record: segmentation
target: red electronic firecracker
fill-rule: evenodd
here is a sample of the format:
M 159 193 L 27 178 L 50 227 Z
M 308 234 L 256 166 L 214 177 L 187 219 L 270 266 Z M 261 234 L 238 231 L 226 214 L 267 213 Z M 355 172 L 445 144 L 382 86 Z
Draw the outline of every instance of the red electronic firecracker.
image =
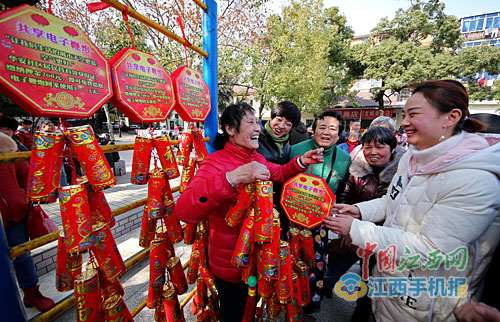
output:
M 160 224 L 159 226 L 156 230 L 157 237 L 164 240 L 166 249 L 166 254 L 167 260 L 171 258 L 176 256 L 174 247 L 168 235 L 167 229 L 166 225 L 162 222 L 160 220 Z
M 93 190 L 101 190 L 116 185 L 117 181 L 113 174 L 107 161 L 99 145 L 92 129 L 90 125 L 87 125 L 79 127 L 69 128 L 65 131 L 65 135 L 83 170 Z
M 282 307 L 280 302 L 279 301 L 276 293 L 274 293 L 273 296 L 268 298 L 267 300 L 266 307 L 267 317 L 273 321 L 277 321 L 279 319 L 281 315 L 281 311 Z
M 287 316 L 287 322 L 298 322 L 303 321 L 303 312 L 302 308 L 293 297 L 292 301 L 286 304 Z
M 100 286 L 101 296 L 104 300 L 115 294 L 118 294 L 122 296 L 124 295 L 125 291 L 122 284 L 121 283 L 120 279 L 116 279 L 112 281 L 108 280 L 104 275 L 102 272 L 102 270 L 98 269 L 99 277 L 99 284 Z
M 172 257 L 167 261 L 166 266 L 170 275 L 171 280 L 173 284 L 178 295 L 184 294 L 188 290 L 188 286 L 185 274 L 179 257 Z
M 186 224 L 184 230 L 184 243 L 187 245 L 191 245 L 195 242 L 196 238 L 196 234 L 198 225 L 196 224 Z
M 237 227 L 241 225 L 245 218 L 247 214 L 248 210 L 252 205 L 253 199 L 254 188 L 253 184 L 245 184 L 241 190 L 235 203 L 229 210 L 226 216 L 226 222 L 229 226 L 233 227 Z
M 165 308 L 163 304 L 163 302 L 160 306 L 159 304 L 155 309 L 154 321 L 157 322 L 166 322 L 168 321 L 165 313 Z
M 262 253 L 257 269 L 262 275 L 264 279 L 269 280 L 277 280 L 279 277 L 280 257 L 279 253 L 280 237 L 281 230 L 280 229 L 280 225 L 279 214 L 275 208 L 273 214 L 273 232 L 272 241 L 268 243 L 262 245 Z
M 132 322 L 134 321 L 128 308 L 123 300 L 122 296 L 118 294 L 114 294 L 103 302 L 102 306 L 102 310 L 104 317 L 105 321 L 110 321 Z
M 240 231 L 240 233 L 233 252 L 231 263 L 237 267 L 243 268 L 248 266 L 250 261 L 250 257 L 253 251 L 255 243 L 254 234 L 254 217 L 253 210 L 251 210 L 250 213 L 245 220 L 243 226 Z
M 133 158 L 132 164 L 131 179 L 131 184 L 142 185 L 147 184 L 150 165 L 152 149 L 152 139 L 137 136 L 135 139 Z
M 33 148 L 31 152 L 29 173 L 27 189 L 27 196 L 29 201 L 40 203 L 47 203 L 56 202 L 58 195 L 58 189 L 60 184 L 60 180 L 62 164 L 62 156 L 65 144 L 65 139 L 64 135 L 41 132 L 37 132 L 34 136 L 34 141 Z
M 184 232 L 180 223 L 175 214 L 175 204 L 173 201 L 169 201 L 165 206 L 165 210 L 164 221 L 165 225 L 167 228 L 167 232 L 171 242 L 175 244 L 182 241 Z
M 197 250 L 193 250 L 191 253 L 190 260 L 190 264 L 187 271 L 186 278 L 188 284 L 195 284 L 198 276 L 198 271 L 200 259 L 200 252 Z
M 300 260 L 301 253 L 300 234 L 300 228 L 296 227 L 294 227 L 289 230 L 289 242 L 292 259 L 292 265 L 296 265 L 294 264 L 299 260 Z
M 292 277 L 292 272 L 290 250 L 289 243 L 285 241 L 281 241 L 280 246 L 280 276 L 277 282 L 276 290 L 277 290 L 278 299 L 280 303 L 285 304 L 289 303 L 292 299 L 293 286 Z
M 154 239 L 155 236 L 156 226 L 157 219 L 154 219 L 150 217 L 148 213 L 149 211 L 147 205 L 145 205 L 142 218 L 141 227 L 139 238 L 139 246 L 146 248 L 148 248 L 152 239 Z
M 204 229 L 199 229 L 197 233 L 197 242 L 196 240 L 197 249 L 200 253 L 200 266 L 203 267 L 208 267 L 208 230 Z
M 190 154 L 192 150 L 193 146 L 194 137 L 191 131 L 192 130 L 187 129 L 182 132 L 178 146 L 178 152 L 177 150 L 176 160 L 179 165 L 183 166 L 183 167 L 188 165 L 188 162 L 190 158 Z
M 172 179 L 179 177 L 180 173 L 177 165 L 171 145 L 170 140 L 168 136 L 162 136 L 154 138 L 154 146 L 158 154 L 159 158 L 162 168 L 163 172 L 165 172 L 167 180 Z
M 308 269 L 307 265 L 302 261 L 300 261 L 296 263 L 296 270 L 300 287 L 299 286 L 300 294 L 300 300 L 299 304 L 302 306 L 305 306 L 309 304 L 311 300 L 310 289 Z
M 212 296 L 217 296 L 218 294 L 218 292 L 215 284 L 215 280 L 212 274 L 208 268 L 206 267 L 200 267 L 200 274 L 202 277 L 206 285 L 210 291 Z
M 312 233 L 310 230 L 306 229 L 302 229 L 300 233 L 300 240 L 302 253 L 304 262 L 306 263 L 309 268 L 311 268 L 315 266 L 315 258 L 314 243 Z
M 81 273 L 82 267 L 83 255 L 78 253 L 74 254 L 69 254 L 66 250 L 66 244 L 65 244 L 63 232 L 61 231 L 58 236 L 57 256 L 56 277 L 56 289 L 61 292 L 68 291 L 74 289 L 74 285 L 73 282 L 76 276 Z
M 263 263 L 263 258 L 262 260 L 263 253 L 262 249 L 259 249 L 254 253 L 256 258 L 257 264 L 257 269 L 258 291 L 259 295 L 263 298 L 267 298 L 272 297 L 276 290 L 276 279 L 266 279 L 263 273 L 262 264 L 259 265 L 259 263 Z
M 183 167 L 181 178 L 180 187 L 180 191 L 181 193 L 187 188 L 193 177 L 195 172 L 196 164 L 196 160 L 192 158 L 190 158 L 186 166 Z
M 168 179 L 165 180 L 164 193 L 164 199 L 165 205 L 169 204 L 170 202 L 174 202 L 173 194 L 171 189 L 170 184 Z
M 114 238 L 109 228 L 106 224 L 100 223 L 93 227 L 95 232 L 91 235 L 94 242 L 94 247 L 90 250 L 93 253 L 101 271 L 106 279 L 113 281 L 121 276 L 126 272 L 126 268 L 120 253 L 119 252 Z
M 93 243 L 89 240 L 92 232 L 90 211 L 86 189 L 84 185 L 72 185 L 59 188 L 59 196 L 60 212 L 62 220 L 67 252 L 71 254 L 85 250 L 93 246 Z
M 93 191 L 91 186 L 87 184 L 87 192 L 91 217 L 91 221 L 92 225 L 96 225 L 98 223 L 104 223 L 108 224 L 110 228 L 115 225 L 116 221 L 113 215 L 110 207 L 106 199 L 105 195 L 103 191 Z
M 218 302 L 218 299 L 213 295 L 209 297 L 207 306 L 209 315 L 211 319 L 211 322 L 221 321 L 220 313 L 220 310 Z
M 148 199 L 147 203 L 148 209 L 148 214 L 151 218 L 156 219 L 163 218 L 165 214 L 164 195 L 164 191 L 165 175 L 161 170 L 155 169 L 149 174 L 148 185 Z
M 255 200 L 254 205 L 255 217 L 254 221 L 255 237 L 255 243 L 267 243 L 271 241 L 273 233 L 272 223 L 273 219 L 273 190 L 272 181 L 259 181 L 254 184 L 254 194 Z
M 163 287 L 165 280 L 165 273 L 167 260 L 166 251 L 166 244 L 164 239 L 157 238 L 152 240 L 150 246 L 150 287 Z
M 74 293 L 76 301 L 76 322 L 98 321 L 102 321 L 101 303 L 101 299 L 98 274 L 96 270 L 87 270 L 76 276 L 74 282 Z
M 200 275 L 197 280 L 196 290 L 197 304 L 199 309 L 204 309 L 208 304 L 208 290 L 204 280 L 202 276 Z
M 208 152 L 205 143 L 202 132 L 198 129 L 193 129 L 192 132 L 194 139 L 194 147 L 197 161 L 200 162 L 208 156 Z
M 185 322 L 185 320 L 182 309 L 181 309 L 175 289 L 172 289 L 168 287 L 163 291 L 163 303 L 165 311 L 165 315 L 168 322 Z

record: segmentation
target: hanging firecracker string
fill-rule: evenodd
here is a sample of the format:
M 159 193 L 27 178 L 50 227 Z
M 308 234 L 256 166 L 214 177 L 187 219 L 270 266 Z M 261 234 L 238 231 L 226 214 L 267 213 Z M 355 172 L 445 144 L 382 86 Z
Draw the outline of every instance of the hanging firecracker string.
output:
M 188 67 L 189 67 L 188 64 L 187 45 L 192 46 L 192 45 L 188 40 L 185 35 L 184 29 L 183 26 L 182 19 L 180 15 L 178 15 L 177 20 L 180 26 L 184 41 L 185 41 L 184 45 L 185 49 L 186 65 Z
M 126 23 L 128 29 L 132 44 L 134 49 L 136 49 L 135 43 L 132 35 L 130 25 L 129 27 L 128 16 L 128 6 L 124 5 L 124 12 L 123 10 L 122 15 Z
M 52 0 L 49 0 L 48 3 L 48 10 L 47 10 L 49 14 L 54 15 L 52 9 Z

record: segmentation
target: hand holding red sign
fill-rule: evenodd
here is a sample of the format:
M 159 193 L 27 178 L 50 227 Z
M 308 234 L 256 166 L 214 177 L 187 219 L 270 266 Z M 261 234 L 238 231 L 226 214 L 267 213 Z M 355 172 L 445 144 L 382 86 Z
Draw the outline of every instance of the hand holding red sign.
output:
M 331 211 L 335 198 L 335 196 L 324 179 L 308 174 L 300 174 L 287 181 L 284 185 L 282 195 L 280 201 L 289 219 L 293 222 L 307 228 L 312 228 L 322 223 L 322 218 L 328 215 Z

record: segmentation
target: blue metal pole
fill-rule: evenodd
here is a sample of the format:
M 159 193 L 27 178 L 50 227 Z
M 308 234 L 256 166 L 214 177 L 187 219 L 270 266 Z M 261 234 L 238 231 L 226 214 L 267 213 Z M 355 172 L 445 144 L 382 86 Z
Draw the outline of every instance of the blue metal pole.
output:
M 207 12 L 203 14 L 203 50 L 208 53 L 208 58 L 203 58 L 203 73 L 204 79 L 210 91 L 211 106 L 211 110 L 205 121 L 205 136 L 210 137 L 210 143 L 207 144 L 208 153 L 214 152 L 213 143 L 218 130 L 218 60 L 217 37 L 217 3 L 213 0 L 204 0 L 208 8 Z
M 25 311 L 24 311 L 16 282 L 12 260 L 10 256 L 10 248 L 8 244 L 2 220 L 0 218 L 0 304 L 0 315 L 2 321 L 26 321 Z

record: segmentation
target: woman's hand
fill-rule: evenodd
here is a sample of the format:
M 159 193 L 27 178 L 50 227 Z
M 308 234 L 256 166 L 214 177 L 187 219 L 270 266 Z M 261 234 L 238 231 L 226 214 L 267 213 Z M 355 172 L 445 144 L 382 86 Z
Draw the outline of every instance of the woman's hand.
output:
M 333 214 L 347 215 L 357 219 L 361 219 L 361 214 L 359 208 L 353 205 L 343 204 L 334 204 L 332 210 Z
M 227 173 L 227 177 L 232 185 L 246 184 L 255 182 L 258 180 L 268 181 L 270 177 L 270 172 L 268 168 L 264 165 L 256 161 L 252 161 L 239 167 L 234 170 Z
M 462 322 L 482 321 L 487 322 L 492 321 L 500 321 L 500 312 L 495 308 L 487 305 L 483 303 L 474 303 L 470 302 L 472 303 L 467 303 L 455 309 L 454 314 L 457 321 Z
M 320 163 L 324 163 L 323 154 L 324 148 L 320 148 L 318 149 L 308 151 L 303 155 L 300 157 L 300 161 L 304 166 L 308 166 L 312 164 Z
M 349 236 L 351 225 L 354 218 L 350 216 L 342 215 L 337 215 L 333 217 L 329 216 L 324 217 L 322 221 L 325 226 L 333 232 L 342 235 Z

